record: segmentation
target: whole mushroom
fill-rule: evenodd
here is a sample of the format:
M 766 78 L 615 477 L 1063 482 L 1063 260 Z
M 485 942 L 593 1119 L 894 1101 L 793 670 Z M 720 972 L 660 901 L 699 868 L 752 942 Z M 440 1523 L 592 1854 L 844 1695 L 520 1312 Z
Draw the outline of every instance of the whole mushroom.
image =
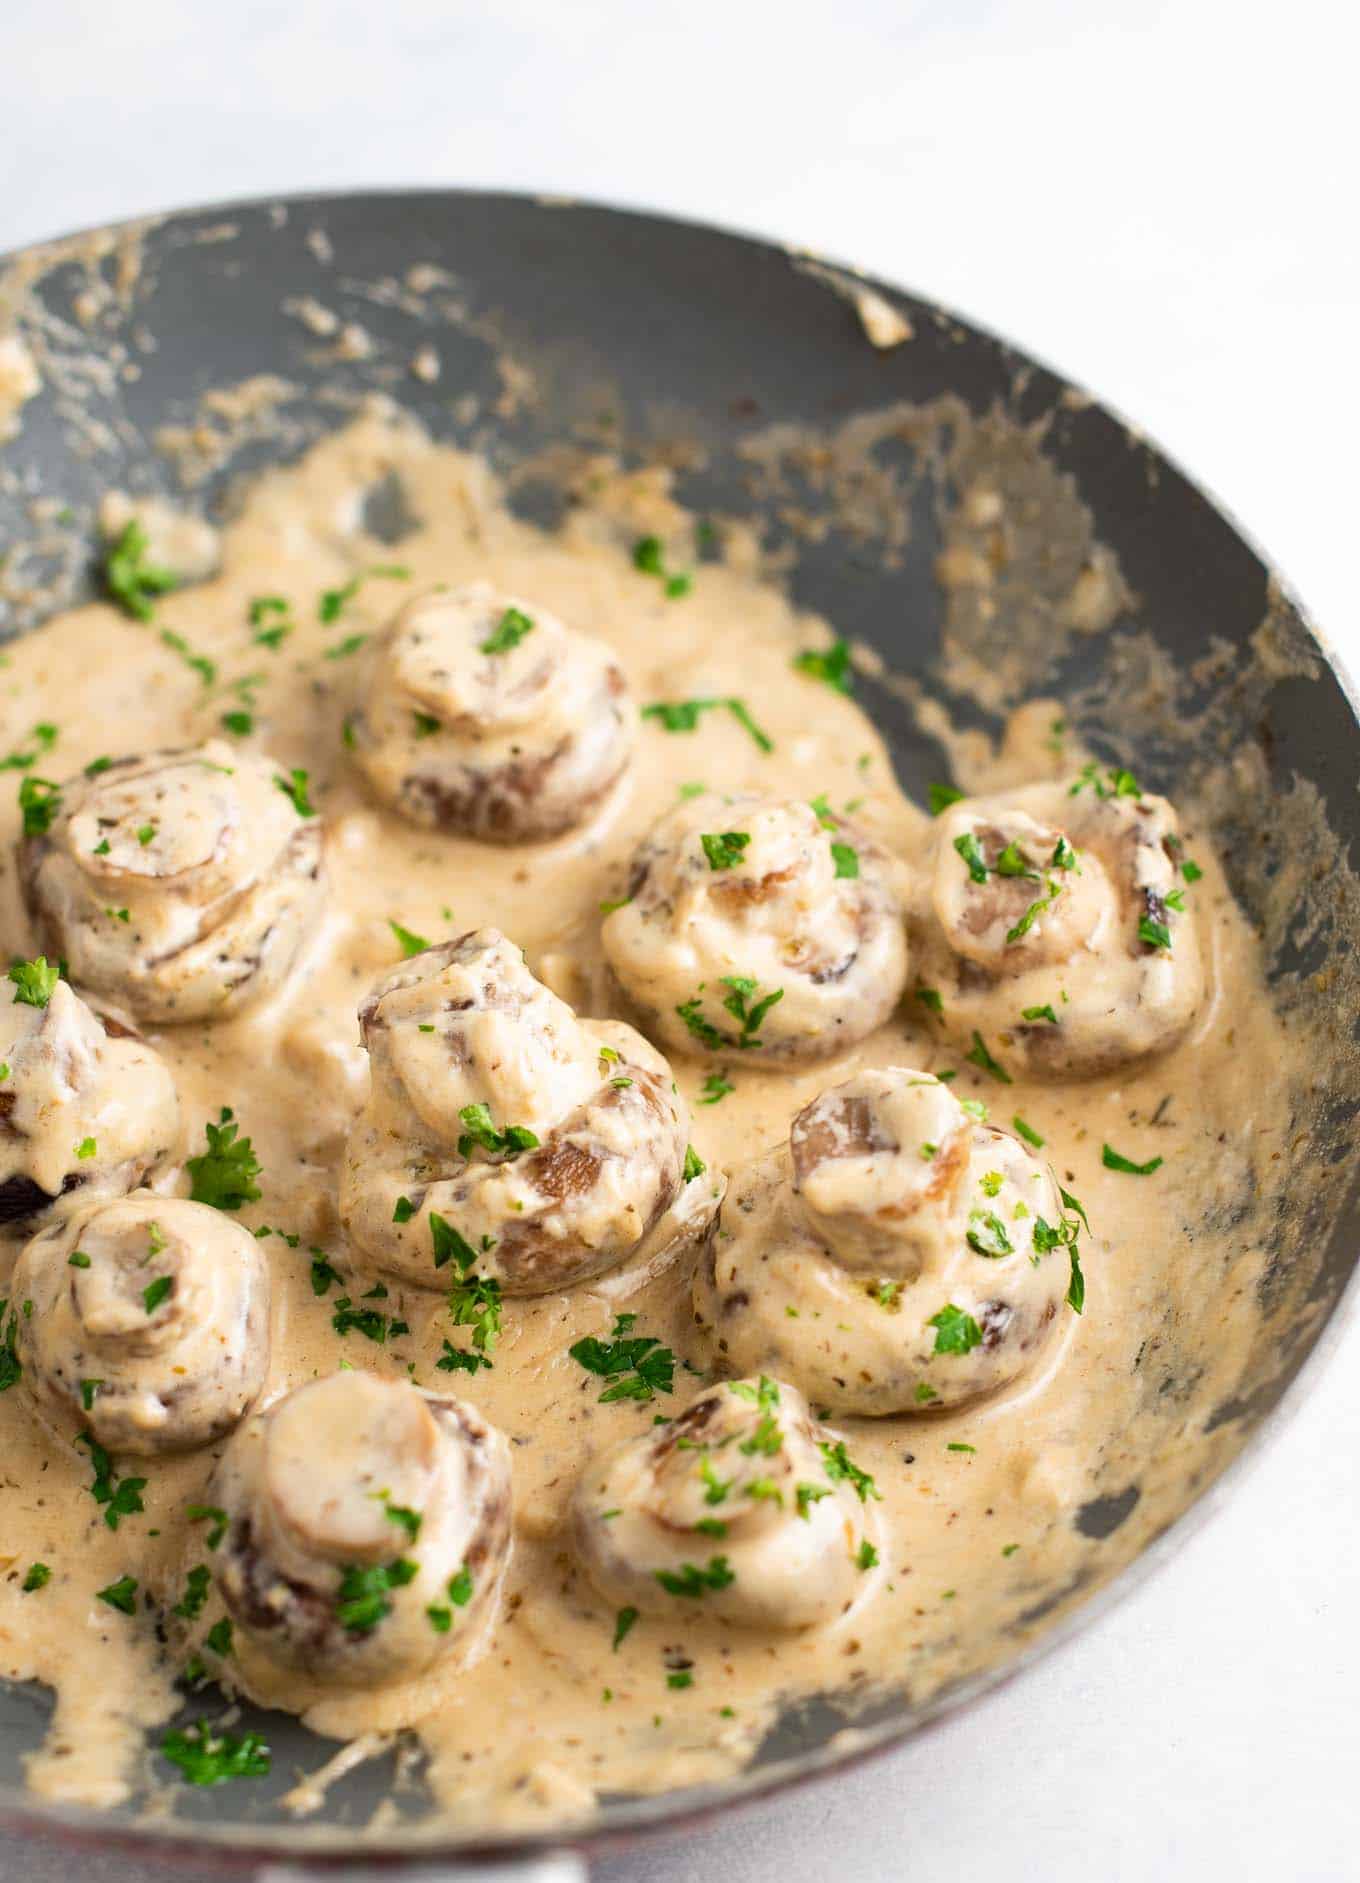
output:
M 94 1201 L 37 1235 L 20 1254 L 13 1279 L 13 1298 L 28 1304 L 15 1322 L 23 1385 L 44 1418 L 62 1433 L 87 1433 L 109 1451 L 145 1456 L 195 1449 L 223 1436 L 244 1417 L 266 1383 L 270 1350 L 270 1288 L 267 1262 L 255 1237 L 219 1211 L 204 1205 L 142 1191 L 114 1201 Z
M 371 645 L 360 671 L 359 703 L 348 721 L 351 749 L 377 796 L 414 822 L 492 842 L 516 843 L 553 838 L 582 824 L 596 811 L 629 762 L 631 737 L 623 675 L 606 646 L 568 628 L 543 608 L 478 581 L 453 589 L 435 589 L 410 601 Z
M 199 748 L 117 759 L 53 787 L 28 817 L 20 854 L 21 879 L 28 908 L 51 958 L 63 958 L 76 985 L 121 1004 L 141 1021 L 170 1024 L 226 1017 L 260 1000 L 283 983 L 320 916 L 325 892 L 321 823 L 307 797 L 306 777 L 212 739 Z
M 904 989 L 908 948 L 890 860 L 871 837 L 817 803 L 708 793 L 684 801 L 660 820 L 635 852 L 627 902 L 608 913 L 602 929 L 602 944 L 614 973 L 650 1031 L 668 1046 L 693 1055 L 724 1057 L 749 1054 L 749 1064 L 779 1066 L 828 1056 L 862 1040 L 889 1017 Z
M 1203 1001 L 1204 975 L 1194 889 L 1198 866 L 1185 867 L 1178 818 L 1168 801 L 1142 791 L 1129 772 L 1089 766 L 1076 778 L 955 803 L 935 821 L 926 867 L 917 880 L 909 914 L 918 991 L 945 1032 L 958 1039 L 980 1038 L 1007 1068 L 1035 1077 L 1067 1078 L 1110 1071 L 1167 1050 L 1185 1035 Z
M 111 1015 L 93 1012 L 43 957 L 12 968 L 13 998 L 7 1003 L 0 994 L 0 1235 L 27 1235 L 65 1205 L 130 1191 L 170 1162 L 180 1139 L 179 1103 L 171 1072 L 157 1053 Z
M 587 1467 L 573 1499 L 575 1545 L 591 1580 L 609 1600 L 655 1614 L 690 1608 L 741 1625 L 792 1631 L 827 1625 L 845 1613 L 873 1582 L 869 1573 L 878 1560 L 877 1486 L 853 1462 L 842 1439 L 812 1418 L 802 1394 L 783 1381 L 764 1376 L 717 1385 L 702 1393 L 677 1418 L 630 1437 Z
M 845 1414 L 879 1415 L 953 1408 L 1010 1383 L 1032 1365 L 1054 1337 L 1064 1299 L 1081 1303 L 1077 1208 L 1065 1200 L 1051 1173 L 1018 1138 L 977 1118 L 933 1075 L 892 1067 L 867 1071 L 819 1095 L 794 1119 L 788 1145 L 733 1176 L 721 1214 L 721 1229 L 695 1279 L 695 1311 L 721 1367 L 741 1374 L 762 1370 L 791 1379 L 817 1404 Z
M 338 1688 L 379 1685 L 420 1675 L 438 1663 L 468 1655 L 494 1609 L 511 1542 L 511 1492 L 508 1443 L 474 1409 L 456 1399 L 359 1371 L 344 1371 L 298 1387 L 244 1425 L 231 1439 L 207 1492 L 208 1505 L 221 1513 L 226 1528 L 210 1565 L 246 1656 L 257 1653 L 267 1666 Z
M 381 978 L 360 1011 L 361 1034 L 372 1064 L 372 1097 L 349 1137 L 341 1179 L 340 1216 L 353 1242 L 376 1267 L 427 1287 L 443 1287 L 470 1269 L 508 1294 L 536 1294 L 568 1286 L 615 1266 L 634 1253 L 675 1201 L 687 1179 L 687 1115 L 664 1060 L 631 1028 L 616 1022 L 582 1020 L 531 974 L 519 949 L 488 928 L 426 950 Z

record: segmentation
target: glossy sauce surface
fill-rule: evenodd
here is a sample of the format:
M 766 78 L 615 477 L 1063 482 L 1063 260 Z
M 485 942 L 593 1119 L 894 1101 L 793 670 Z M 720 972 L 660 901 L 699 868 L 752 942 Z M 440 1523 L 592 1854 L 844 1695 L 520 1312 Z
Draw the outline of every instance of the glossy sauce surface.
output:
M 63 779 L 94 759 L 227 738 L 305 772 L 326 827 L 331 899 L 319 933 L 281 994 L 240 1018 L 148 1032 L 178 1082 L 187 1157 L 226 1104 L 260 1157 L 262 1198 L 240 1212 L 273 1267 L 273 1359 L 264 1401 L 346 1363 L 467 1397 L 511 1440 L 516 1535 L 502 1605 L 473 1664 L 375 1693 L 304 1691 L 249 1663 L 255 1696 L 303 1708 L 320 1731 L 346 1738 L 415 1726 L 438 1803 L 460 1824 L 555 1821 L 589 1814 L 596 1791 L 655 1790 L 739 1770 L 787 1698 L 889 1682 L 923 1698 L 1037 1631 L 1036 1597 L 1079 1585 L 1091 1543 L 1075 1523 L 1082 1506 L 1142 1472 L 1141 1526 L 1158 1522 L 1155 1428 L 1176 1415 L 1147 1357 L 1180 1337 L 1229 1392 L 1257 1329 L 1261 1252 L 1233 1204 L 1246 1189 L 1265 1196 L 1289 1143 L 1284 1083 L 1259 1076 L 1294 1052 L 1266 997 L 1256 945 L 1187 806 L 1181 806 L 1208 991 L 1189 1035 L 1168 1057 L 1080 1083 L 996 1080 L 953 1048 L 909 998 L 867 1042 L 822 1064 L 761 1071 L 756 1053 L 734 1055 L 712 1100 L 711 1065 L 671 1056 L 708 1178 L 779 1147 L 802 1106 L 861 1067 L 954 1069 L 953 1093 L 989 1105 L 998 1125 L 1023 1117 L 1090 1218 L 1083 1317 L 1068 1312 L 1037 1370 L 1000 1395 L 951 1414 L 831 1422 L 878 1487 L 879 1562 L 847 1617 L 798 1635 L 724 1625 L 693 1603 L 659 1604 L 615 1648 L 616 1614 L 580 1572 L 564 1522 L 569 1499 L 592 1454 L 681 1410 L 707 1382 L 686 1263 L 627 1266 L 563 1293 L 507 1301 L 493 1368 L 470 1377 L 435 1370 L 451 1322 L 441 1296 L 387 1278 L 375 1306 L 401 1328 L 380 1344 L 332 1324 L 338 1297 L 363 1295 L 379 1276 L 363 1269 L 314 1293 L 312 1250 L 347 1268 L 336 1206 L 342 1144 L 369 1091 L 355 1012 L 376 979 L 403 959 L 393 924 L 433 942 L 493 924 L 525 950 L 532 970 L 585 1017 L 617 1017 L 600 947 L 600 903 L 625 896 L 632 848 L 687 787 L 825 801 L 852 816 L 910 873 L 932 825 L 897 789 L 882 743 L 856 701 L 795 669 L 793 655 L 828 635 L 752 572 L 749 546 L 732 536 L 719 559 L 696 562 L 694 530 L 655 474 L 609 479 L 551 536 L 511 516 L 487 467 L 379 414 L 254 483 L 223 537 L 220 573 L 162 599 L 150 626 L 101 604 L 70 613 L 9 650 L 2 674 L 3 750 L 20 750 L 39 721 L 59 728 L 42 770 Z M 765 738 L 721 705 L 683 732 L 643 717 L 631 767 L 587 828 L 543 846 L 500 848 L 421 830 L 375 804 L 343 741 L 361 667 L 361 641 L 418 589 L 484 578 L 609 645 L 637 702 L 739 699 Z M 146 1476 L 144 1508 L 110 1529 L 92 1495 L 88 1453 L 58 1443 L 14 1390 L 0 1395 L 1 1672 L 55 1688 L 57 1716 L 28 1777 L 47 1797 L 115 1804 L 144 1783 L 144 1733 L 177 1711 L 176 1674 L 221 1609 L 213 1599 L 187 1629 L 171 1613 L 207 1552 L 204 1525 L 189 1522 L 220 1448 L 118 1469 Z M 608 1336 L 620 1311 L 677 1353 L 674 1391 L 651 1402 L 599 1403 L 603 1383 L 567 1352 L 582 1335 Z M 1086 758 L 1053 725 L 1057 707 L 1021 716 L 996 781 L 1066 777 Z M 362 494 L 395 471 L 420 528 L 394 548 L 362 535 Z M 5 805 L 0 920 L 11 953 L 34 952 L 12 861 L 17 812 Z M 633 564 L 633 543 L 654 532 L 693 580 L 683 595 Z M 251 601 L 282 597 L 277 645 L 259 641 Z M 140 1585 L 131 1617 L 95 1593 L 129 1574 Z M 1164 1159 L 1147 1178 L 1104 1168 L 1104 1143 L 1137 1162 Z M 22 1591 L 34 1561 L 52 1569 L 45 1587 Z M 223 717 L 249 711 L 254 730 L 233 735 Z M 187 1196 L 178 1163 L 156 1183 Z M 209 686 L 183 649 L 216 669 Z

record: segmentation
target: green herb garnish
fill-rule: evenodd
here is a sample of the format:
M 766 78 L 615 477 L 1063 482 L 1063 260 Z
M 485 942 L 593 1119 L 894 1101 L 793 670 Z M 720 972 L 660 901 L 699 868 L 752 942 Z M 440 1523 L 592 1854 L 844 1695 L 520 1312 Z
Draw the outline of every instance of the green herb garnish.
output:
M 1102 1148 L 1102 1163 L 1104 1167 L 1113 1171 L 1140 1176 L 1150 1175 L 1163 1165 L 1164 1159 L 1160 1156 L 1156 1156 L 1142 1164 L 1136 1163 L 1119 1153 L 1106 1143 Z
M 260 1174 L 261 1167 L 249 1137 L 238 1139 L 238 1128 L 231 1108 L 222 1107 L 219 1125 L 205 1124 L 208 1151 L 185 1161 L 192 1181 L 191 1199 L 228 1212 L 239 1210 L 243 1204 L 257 1200 L 263 1194 L 253 1180 Z

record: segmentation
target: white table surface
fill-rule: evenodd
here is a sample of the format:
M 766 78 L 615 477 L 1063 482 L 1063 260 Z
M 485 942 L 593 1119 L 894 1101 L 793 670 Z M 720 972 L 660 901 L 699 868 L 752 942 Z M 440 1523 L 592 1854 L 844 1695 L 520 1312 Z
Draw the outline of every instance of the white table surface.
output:
M 309 188 L 440 183 L 526 187 L 710 217 L 837 255 L 957 306 L 1044 356 L 1125 410 L 1217 493 L 1269 549 L 1359 671 L 1353 568 L 1360 278 L 1354 211 L 1360 164 L 1354 73 L 1360 35 L 1336 0 L 1182 0 L 886 1 L 640 0 L 291 0 L 6 0 L 0 32 L 0 250 L 67 229 L 175 204 Z M 611 1883 L 908 1876 L 930 1883 L 1138 1883 L 1185 1879 L 1313 1883 L 1360 1876 L 1355 1689 L 1360 1686 L 1360 1394 L 1350 1385 L 1360 1351 L 1355 1312 L 1346 1338 L 1228 1505 L 1139 1592 L 1009 1690 L 909 1750 L 793 1799 L 597 1867 Z M 58 1883 L 78 1866 L 0 1847 L 1 1883 Z M 81 1856 L 86 1883 L 140 1883 L 141 1870 Z

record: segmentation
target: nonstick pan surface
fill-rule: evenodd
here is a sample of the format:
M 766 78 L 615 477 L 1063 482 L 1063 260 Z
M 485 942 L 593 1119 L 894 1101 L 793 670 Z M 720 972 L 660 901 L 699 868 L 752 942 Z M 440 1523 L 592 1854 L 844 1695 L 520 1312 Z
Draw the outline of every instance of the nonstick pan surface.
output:
M 715 229 L 573 203 L 444 191 L 321 197 L 197 210 L 11 257 L 0 283 L 0 334 L 12 313 L 44 362 L 44 386 L 0 456 L 0 546 L 31 536 L 34 500 L 54 499 L 74 517 L 74 550 L 52 555 L 47 596 L 0 605 L 0 631 L 17 633 L 93 582 L 96 504 L 109 487 L 184 495 L 176 479 L 190 468 L 192 502 L 221 514 L 242 475 L 297 453 L 377 393 L 413 411 L 435 436 L 474 443 L 519 479 L 515 501 L 550 522 L 564 498 L 548 467 L 566 447 L 671 463 L 691 507 L 751 518 L 787 550 L 791 592 L 916 685 L 870 687 L 865 702 L 891 743 L 904 787 L 919 798 L 945 765 L 915 706 L 934 697 L 981 726 L 996 720 L 950 692 L 961 661 L 1005 670 L 993 708 L 1024 690 L 1084 702 L 1083 734 L 1162 788 L 1207 754 L 1250 748 L 1272 792 L 1310 794 L 1322 867 L 1331 858 L 1337 906 L 1293 923 L 1271 904 L 1271 871 L 1244 865 L 1233 885 L 1267 934 L 1278 984 L 1299 1000 L 1353 950 L 1360 730 L 1347 683 L 1265 561 L 1216 505 L 1115 415 L 1001 341 L 916 297 Z M 47 1808 L 22 1791 L 22 1754 L 39 1742 L 50 1705 L 43 1694 L 0 1690 L 0 1820 L 17 1833 L 123 1843 L 171 1860 L 217 1855 L 229 1869 L 287 1851 L 323 1866 L 354 1858 L 358 1830 L 393 1787 L 390 1758 L 363 1765 L 331 1791 L 321 1816 L 296 1826 L 278 1805 L 296 1767 L 313 1768 L 333 1749 L 277 1714 L 250 1719 L 272 1742 L 277 1781 L 178 1796 L 172 1818 Z M 1198 1432 L 1231 1431 L 1230 1458 L 1257 1433 L 1334 1318 L 1360 1249 L 1351 1152 L 1354 1007 L 1338 986 L 1337 1064 L 1313 1126 L 1327 1137 L 1336 1172 L 1306 1263 L 1279 1264 L 1258 1363 L 1227 1404 L 1191 1405 Z M 1041 567 L 1003 598 L 1003 620 L 984 628 L 937 582 L 937 560 L 964 463 L 984 463 L 1027 499 L 1037 537 L 1119 567 L 1122 602 L 1096 632 L 1047 632 Z M 1015 1671 L 1037 1650 L 1031 1643 L 923 1710 L 891 1697 L 851 1720 L 833 1695 L 782 1717 L 749 1774 L 729 1786 L 609 1802 L 581 1842 L 635 1835 L 896 1742 Z M 1047 1592 L 1045 1645 L 1075 1628 L 1172 1543 L 1218 1477 L 1190 1446 L 1169 1522 L 1132 1552 L 1121 1533 L 1140 1484 L 1072 1513 L 1091 1551 L 1082 1585 Z M 267 425 L 242 425 L 188 465 L 156 450 L 157 434 L 202 418 L 204 393 L 267 376 L 284 383 Z M 426 1823 L 419 1785 L 396 1790 L 397 1821 L 361 1845 L 367 1859 L 525 1852 L 537 1839 L 461 1841 Z M 897 413 L 871 449 L 882 479 L 854 498 L 837 460 L 866 414 Z M 1191 679 L 1170 709 L 1153 710 L 1146 674 L 1159 653 Z M 319 303 L 364 329 L 363 350 L 323 341 L 305 310 Z M 779 452 L 776 477 L 766 447 L 782 426 L 821 443 Z M 438 350 L 437 381 L 410 370 L 423 347 Z

